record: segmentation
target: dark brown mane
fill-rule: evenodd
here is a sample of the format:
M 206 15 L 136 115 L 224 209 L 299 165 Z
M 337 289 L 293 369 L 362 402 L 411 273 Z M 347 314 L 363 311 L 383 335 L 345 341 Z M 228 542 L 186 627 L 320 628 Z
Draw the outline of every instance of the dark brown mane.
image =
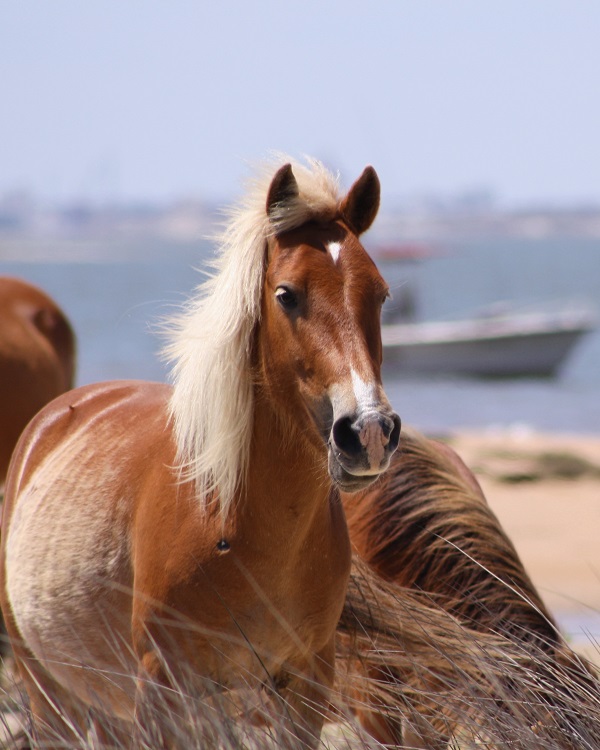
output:
M 404 431 L 401 448 L 394 458 L 390 471 L 372 488 L 359 496 L 347 497 L 346 506 L 353 540 L 365 560 L 384 578 L 434 595 L 439 604 L 475 630 L 534 634 L 549 644 L 555 643 L 559 637 L 553 620 L 523 566 L 515 548 L 484 498 L 466 479 L 437 444 L 412 431 Z
M 496 516 L 489 507 L 475 477 L 448 446 L 403 429 L 403 440 L 389 470 L 375 485 L 360 494 L 343 496 L 352 542 L 364 568 L 354 564 L 358 590 L 350 586 L 340 632 L 348 632 L 347 619 L 357 618 L 367 637 L 357 650 L 365 672 L 373 682 L 358 692 L 370 696 L 370 708 L 356 711 L 367 729 L 381 742 L 428 748 L 445 748 L 459 726 L 484 727 L 494 747 L 571 749 L 597 747 L 600 692 L 595 669 L 571 650 L 559 631 Z

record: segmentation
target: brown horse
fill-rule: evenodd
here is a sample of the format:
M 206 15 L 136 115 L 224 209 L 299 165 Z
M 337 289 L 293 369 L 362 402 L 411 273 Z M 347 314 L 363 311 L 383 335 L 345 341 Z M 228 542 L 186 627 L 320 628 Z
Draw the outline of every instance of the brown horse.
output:
M 495 656 L 482 665 L 487 683 L 479 694 L 479 707 L 496 706 L 492 696 L 501 697 L 505 709 L 490 718 L 496 741 L 500 736 L 507 746 L 557 748 L 600 747 L 600 688 L 591 667 L 568 647 L 525 570 L 514 547 L 486 501 L 477 480 L 454 451 L 446 445 L 405 429 L 401 449 L 394 457 L 389 471 L 366 491 L 343 497 L 353 547 L 377 576 L 398 586 L 397 603 L 388 604 L 386 616 L 398 639 L 392 648 L 404 654 L 395 668 L 394 656 L 368 668 L 370 656 L 364 659 L 372 678 L 393 684 L 406 694 L 397 712 L 384 711 L 384 702 L 372 699 L 370 710 L 361 709 L 358 714 L 369 733 L 385 744 L 425 748 L 445 748 L 462 722 L 448 710 L 452 698 L 447 689 L 452 680 L 466 693 L 461 712 L 472 698 L 468 683 L 478 664 L 477 644 Z M 444 661 L 445 656 L 469 677 L 461 686 Z M 445 626 L 436 609 L 453 617 Z M 418 598 L 404 600 L 406 591 Z M 463 631 L 452 629 L 457 622 Z
M 23 429 L 36 412 L 56 396 L 73 387 L 75 363 L 75 337 L 68 320 L 53 300 L 38 288 L 20 279 L 9 277 L 0 277 L 0 487 L 4 484 L 11 454 Z
M 350 546 L 339 491 L 364 489 L 386 469 L 399 441 L 400 423 L 381 387 L 380 309 L 389 290 L 357 237 L 371 225 L 379 206 L 379 180 L 370 166 L 341 200 L 335 179 L 316 161 L 307 166 L 285 164 L 257 181 L 227 223 L 214 273 L 171 327 L 174 385 L 121 381 L 83 387 L 55 400 L 29 425 L 15 452 L 8 477 L 2 538 L 2 608 L 31 705 L 38 742 L 50 744 L 86 736 L 91 709 L 93 730 L 106 737 L 113 718 L 120 721 L 126 736 L 158 723 L 159 745 L 176 746 L 177 738 L 159 710 L 182 685 L 201 698 L 225 689 L 267 687 L 293 742 L 312 747 L 318 742 L 334 666 L 334 640 L 350 570 Z

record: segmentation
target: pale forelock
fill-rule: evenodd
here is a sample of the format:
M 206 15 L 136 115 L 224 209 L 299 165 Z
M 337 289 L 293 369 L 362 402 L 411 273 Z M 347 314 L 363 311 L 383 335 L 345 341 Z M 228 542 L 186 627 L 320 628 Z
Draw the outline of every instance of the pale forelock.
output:
M 212 272 L 180 314 L 166 322 L 170 341 L 164 353 L 172 365 L 171 376 L 174 388 L 170 403 L 170 415 L 173 423 L 179 468 L 183 479 L 195 482 L 198 496 L 204 504 L 215 491 L 224 517 L 228 512 L 247 471 L 253 419 L 253 388 L 250 358 L 253 332 L 260 319 L 261 298 L 265 269 L 268 236 L 296 228 L 312 219 L 333 219 L 339 208 L 338 179 L 316 160 L 308 159 L 306 166 L 284 156 L 262 165 L 240 202 L 227 212 L 228 220 L 217 239 L 219 247 Z M 275 210 L 268 219 L 266 212 L 266 200 L 271 181 L 278 168 L 290 161 L 300 190 L 298 197 Z

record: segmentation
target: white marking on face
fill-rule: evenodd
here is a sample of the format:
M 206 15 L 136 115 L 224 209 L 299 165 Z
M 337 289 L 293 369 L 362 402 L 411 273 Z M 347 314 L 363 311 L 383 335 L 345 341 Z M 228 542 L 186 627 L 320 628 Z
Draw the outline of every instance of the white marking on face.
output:
M 380 400 L 378 396 L 379 391 L 377 382 L 365 382 L 354 368 L 350 368 L 352 387 L 356 404 L 356 412 L 362 425 L 358 437 L 366 455 L 368 465 L 363 467 L 355 467 L 351 472 L 357 476 L 376 476 L 381 472 L 386 455 L 386 446 L 389 441 L 383 433 L 377 416 L 379 411 Z
M 351 374 L 353 389 L 356 400 L 358 413 L 362 412 L 372 410 L 377 408 L 377 389 L 375 383 L 366 383 L 358 374 L 354 368 L 351 368 Z
M 334 262 L 337 263 L 341 250 L 341 244 L 338 242 L 330 242 L 328 245 L 328 250 Z

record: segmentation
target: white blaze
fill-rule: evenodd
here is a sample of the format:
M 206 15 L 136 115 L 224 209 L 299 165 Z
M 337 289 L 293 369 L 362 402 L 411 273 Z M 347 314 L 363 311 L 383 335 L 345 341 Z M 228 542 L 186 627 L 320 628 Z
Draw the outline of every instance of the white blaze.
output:
M 353 389 L 357 405 L 357 411 L 360 413 L 366 411 L 372 410 L 377 408 L 377 389 L 375 384 L 363 381 L 354 368 L 351 368 L 351 374 Z
M 361 444 L 365 450 L 370 468 L 361 473 L 366 475 L 379 474 L 386 455 L 385 448 L 389 441 L 383 433 L 378 420 L 368 418 L 363 424 L 358 435 Z M 375 383 L 366 383 L 353 368 L 351 368 L 352 383 L 357 405 L 357 414 L 364 416 L 370 412 L 377 412 L 377 387 Z

